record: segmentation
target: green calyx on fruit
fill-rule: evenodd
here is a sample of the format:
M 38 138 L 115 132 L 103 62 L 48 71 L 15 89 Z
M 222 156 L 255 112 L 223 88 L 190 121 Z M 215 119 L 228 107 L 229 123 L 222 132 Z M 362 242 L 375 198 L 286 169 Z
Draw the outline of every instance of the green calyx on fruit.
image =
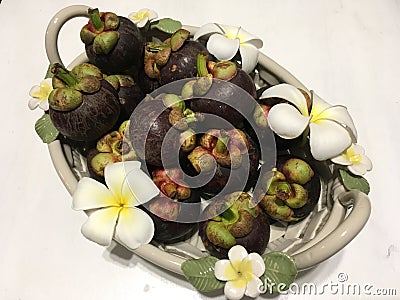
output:
M 208 150 L 213 156 L 219 165 L 232 168 L 237 168 L 241 166 L 242 162 L 242 155 L 248 152 L 249 143 L 244 133 L 240 130 L 236 129 L 228 130 L 229 131 L 224 130 L 212 129 L 207 132 L 201 137 L 200 142 L 201 146 Z
M 267 119 L 268 113 L 271 107 L 263 104 L 260 104 L 256 106 L 253 114 L 253 118 L 257 126 L 263 128 L 268 128 L 268 123 Z
M 135 83 L 134 79 L 131 76 L 127 75 L 108 75 L 110 76 L 105 76 L 104 79 L 111 84 L 114 88 L 114 89 L 118 91 L 120 87 L 130 87 L 136 84 Z
M 102 75 L 98 68 L 90 64 L 85 63 L 77 66 L 70 71 L 69 71 L 61 65 L 56 63 L 51 66 L 51 71 L 54 75 L 53 80 L 53 84 L 55 88 L 49 96 L 49 106 L 53 109 L 59 111 L 70 111 L 80 106 L 83 101 L 83 93 L 91 94 L 100 90 L 101 86 L 100 82 Z
M 208 222 L 206 229 L 206 234 L 209 241 L 215 245 L 227 249 L 236 244 L 236 238 L 246 237 L 253 230 L 254 222 L 258 215 L 258 211 L 252 205 L 252 198 L 246 193 L 237 192 L 229 194 L 225 198 L 227 203 L 232 204 L 220 214 Z
M 136 154 L 131 144 L 127 138 L 126 133 L 130 132 L 126 129 L 130 127 L 129 126 L 129 120 L 122 123 L 117 131 L 113 131 L 105 135 L 98 140 L 96 144 L 96 151 L 98 152 L 89 162 L 91 166 L 93 171 L 98 175 L 102 177 L 104 176 L 104 169 L 107 164 L 117 162 L 137 159 Z
M 197 146 L 192 150 L 188 156 L 188 159 L 194 168 L 198 173 L 205 172 L 210 172 L 214 171 L 216 167 L 216 163 L 214 158 L 210 151 L 209 151 L 205 148 L 201 146 Z
M 93 48 L 96 54 L 107 54 L 114 49 L 118 41 L 119 37 L 119 33 L 116 31 L 119 25 L 119 19 L 117 15 L 111 12 L 100 13 L 98 9 L 88 9 L 89 18 L 89 22 L 82 28 L 80 33 L 80 37 L 82 41 L 86 45 L 93 44 Z
M 185 185 L 183 181 L 182 182 L 183 177 L 183 173 L 178 169 L 170 169 L 166 170 L 160 169 L 161 170 L 156 170 L 152 172 L 153 181 L 162 193 L 166 196 L 175 200 L 183 200 L 188 199 L 191 195 L 191 191 L 189 187 Z
M 179 50 L 183 45 L 185 41 L 189 38 L 190 32 L 182 28 L 173 33 L 170 39 L 171 50 L 174 51 L 174 52 Z
M 311 180 L 311 179 L 314 175 L 314 172 L 308 163 L 303 160 L 296 158 L 292 158 L 288 160 L 287 160 L 283 166 L 282 167 L 282 171 L 285 175 L 288 181 L 297 183 L 302 185 L 306 183 Z
M 236 76 L 238 68 L 237 67 L 235 63 L 230 61 L 221 61 L 214 64 L 213 65 L 211 70 L 209 71 L 212 73 L 213 77 L 219 79 L 228 81 Z
M 308 190 L 303 185 L 310 181 L 314 173 L 310 166 L 303 160 L 296 158 L 290 158 L 285 161 L 281 169 L 282 173 L 276 169 L 273 169 L 273 176 L 269 183 L 267 190 L 260 202 L 260 206 L 273 218 L 279 220 L 289 222 L 298 220 L 298 218 L 294 217 L 295 213 L 293 209 L 297 209 L 302 207 L 309 203 L 309 199 Z

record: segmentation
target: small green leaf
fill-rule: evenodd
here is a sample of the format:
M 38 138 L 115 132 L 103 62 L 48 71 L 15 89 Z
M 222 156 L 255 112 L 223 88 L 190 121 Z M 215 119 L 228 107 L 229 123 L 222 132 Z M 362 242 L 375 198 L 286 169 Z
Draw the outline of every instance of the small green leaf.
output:
M 198 290 L 204 292 L 208 292 L 213 291 L 224 288 L 225 283 L 217 279 L 214 274 L 214 267 L 218 259 L 212 256 L 209 256 L 204 258 L 187 260 L 182 264 L 181 268 L 190 283 Z
M 263 289 L 267 292 L 281 292 L 287 290 L 294 281 L 296 277 L 297 273 L 297 268 L 295 262 L 291 256 L 285 253 L 281 252 L 272 252 L 262 255 L 265 265 L 265 273 L 261 277 L 263 284 Z
M 166 33 L 172 34 L 182 27 L 182 25 L 180 21 L 174 20 L 170 18 L 163 18 L 151 23 L 151 27 L 152 29 L 155 28 Z
M 41 118 L 36 121 L 35 125 L 35 129 L 37 133 L 44 143 L 50 143 L 56 139 L 59 133 L 59 132 L 54 126 L 50 118 L 49 114 L 44 114 Z
M 343 184 L 347 190 L 357 190 L 367 194 L 370 192 L 370 188 L 369 184 L 367 180 L 361 176 L 357 176 L 343 169 L 339 169 L 339 173 Z

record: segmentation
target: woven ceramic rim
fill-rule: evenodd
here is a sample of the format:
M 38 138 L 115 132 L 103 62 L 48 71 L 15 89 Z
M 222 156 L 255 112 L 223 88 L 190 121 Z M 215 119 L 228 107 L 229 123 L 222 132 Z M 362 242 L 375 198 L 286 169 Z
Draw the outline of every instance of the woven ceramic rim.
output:
M 313 225 L 315 229 L 306 242 L 299 243 L 290 250 L 299 271 L 313 267 L 334 255 L 349 243 L 362 229 L 370 216 L 371 208 L 370 201 L 367 195 L 358 191 L 347 191 L 337 178 L 332 177 L 332 173 L 326 172 L 321 176 L 328 203 L 326 212 L 317 211 L 318 221 L 316 217 L 309 218 L 308 223 L 318 223 Z M 150 262 L 182 276 L 181 264 L 187 259 L 200 257 L 208 255 L 196 246 L 197 241 L 190 240 L 166 247 L 161 245 L 149 244 L 143 245 L 136 249 L 131 251 Z M 71 195 L 72 195 L 82 174 L 82 169 L 85 164 L 82 157 L 72 152 L 68 145 L 64 145 L 57 139 L 48 145 L 49 152 L 54 166 L 61 180 Z M 88 17 L 88 6 L 82 5 L 73 5 L 65 8 L 56 13 L 50 21 L 46 32 L 45 41 L 46 52 L 50 63 L 61 62 L 57 42 L 61 27 L 69 20 L 76 17 Z M 260 53 L 258 65 L 258 80 L 267 82 L 276 81 L 276 83 L 285 82 L 308 91 L 302 83 L 289 72 L 266 55 Z M 67 68 L 70 68 L 80 63 L 88 61 L 85 52 L 74 60 Z M 198 28 L 191 26 L 183 26 L 193 35 Z

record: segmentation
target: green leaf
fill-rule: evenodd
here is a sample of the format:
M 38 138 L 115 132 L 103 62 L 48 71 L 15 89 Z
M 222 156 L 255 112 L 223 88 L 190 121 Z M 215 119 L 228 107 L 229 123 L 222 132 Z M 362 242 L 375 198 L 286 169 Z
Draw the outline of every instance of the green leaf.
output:
M 339 173 L 343 184 L 347 190 L 358 190 L 366 194 L 370 193 L 370 186 L 367 180 L 361 176 L 357 176 L 343 169 L 339 169 Z
M 50 143 L 56 139 L 59 133 L 59 132 L 54 126 L 50 118 L 49 114 L 44 114 L 41 118 L 36 121 L 35 125 L 35 129 L 37 133 L 44 143 Z
M 155 28 L 166 33 L 172 34 L 173 33 L 182 27 L 182 25 L 180 21 L 174 20 L 170 18 L 163 18 L 151 23 L 151 27 L 152 29 Z
M 265 265 L 265 271 L 261 278 L 265 292 L 273 293 L 274 292 L 281 292 L 287 290 L 294 281 L 296 277 L 297 273 L 297 268 L 294 259 L 289 255 L 285 253 L 281 252 L 272 252 L 262 255 Z
M 190 283 L 198 290 L 203 292 L 207 292 L 214 291 L 220 289 L 224 287 L 225 283 L 217 279 L 214 274 L 214 267 L 218 259 L 212 256 L 209 256 L 204 258 L 187 260 L 181 266 L 181 268 Z

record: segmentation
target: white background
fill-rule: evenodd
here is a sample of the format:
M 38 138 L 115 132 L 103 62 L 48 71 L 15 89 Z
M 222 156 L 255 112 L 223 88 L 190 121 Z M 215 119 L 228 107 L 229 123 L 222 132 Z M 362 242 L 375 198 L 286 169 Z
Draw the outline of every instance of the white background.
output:
M 399 161 L 400 137 L 400 1 L 391 0 L 264 0 L 260 1 L 204 0 L 200 1 L 146 0 L 127 1 L 89 0 L 80 3 L 63 0 L 43 0 L 37 1 L 3 0 L 0 6 L 0 51 L 1 115 L 0 220 L 0 299 L 9 300 L 19 299 L 36 300 L 94 299 L 98 300 L 113 299 L 206 299 L 211 296 L 199 294 L 185 281 L 125 252 L 117 256 L 114 247 L 106 249 L 86 240 L 80 233 L 80 227 L 86 219 L 85 214 L 71 210 L 71 198 L 54 170 L 46 147 L 35 133 L 33 124 L 42 114 L 40 110 L 30 111 L 27 106 L 29 89 L 43 79 L 48 63 L 44 48 L 44 34 L 49 20 L 59 9 L 72 4 L 84 4 L 124 15 L 144 7 L 155 9 L 161 17 L 172 17 L 185 23 L 199 26 L 211 22 L 241 26 L 264 40 L 262 51 L 290 71 L 310 89 L 314 90 L 330 103 L 347 105 L 359 131 L 359 144 L 363 145 L 374 164 L 374 170 L 366 175 L 371 185 L 372 214 L 365 228 L 344 250 L 314 269 L 299 275 L 297 282 L 313 282 L 321 288 L 324 284 L 337 283 L 339 273 L 347 273 L 349 284 L 372 285 L 372 292 L 379 288 L 396 288 L 400 300 L 400 237 Z M 77 19 L 66 24 L 61 33 L 60 46 L 63 61 L 67 63 L 84 49 L 79 39 L 79 29 L 87 20 Z M 327 292 L 317 299 L 386 299 L 390 298 L 373 296 L 346 297 Z M 310 299 L 311 296 L 282 295 L 278 299 Z

